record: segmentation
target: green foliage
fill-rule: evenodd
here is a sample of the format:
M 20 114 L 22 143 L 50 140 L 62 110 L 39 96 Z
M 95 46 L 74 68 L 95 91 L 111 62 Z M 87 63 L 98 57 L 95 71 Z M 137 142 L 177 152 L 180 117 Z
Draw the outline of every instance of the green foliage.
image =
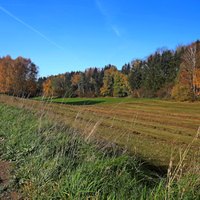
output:
M 130 63 L 123 65 L 121 70 L 117 70 L 117 68 L 110 64 L 101 69 L 93 68 L 89 68 L 82 72 L 79 71 L 62 74 L 64 77 L 63 81 L 60 81 L 60 75 L 56 76 L 52 76 L 51 84 L 52 92 L 55 96 L 76 97 L 86 97 L 109 96 L 123 97 L 129 95 L 130 95 L 130 88 L 133 92 L 136 89 L 144 88 L 152 93 L 156 93 L 159 89 L 164 87 L 168 83 L 174 83 L 174 81 L 177 76 L 182 59 L 181 57 L 185 50 L 185 46 L 178 48 L 175 52 L 165 48 L 159 49 L 153 54 L 149 56 L 146 60 L 142 60 L 136 59 Z M 128 83 L 124 84 L 122 77 L 114 78 L 114 73 L 117 72 L 129 77 L 128 78 Z M 37 90 L 40 91 L 41 87 Z
M 132 91 L 136 89 L 139 89 L 141 86 L 142 80 L 143 68 L 142 70 L 143 66 L 143 62 L 141 61 L 137 62 L 132 62 L 132 69 L 129 75 L 129 83 L 132 90 Z
M 130 63 L 123 65 L 121 71 L 122 74 L 129 75 L 131 71 L 131 67 Z
M 111 96 L 113 95 L 114 87 L 113 89 L 114 79 L 114 74 L 117 70 L 118 69 L 114 66 L 109 67 L 111 68 L 105 70 L 104 72 L 103 83 L 103 87 L 99 90 L 101 90 L 101 95 L 104 96 Z
M 129 86 L 128 76 L 125 74 L 123 74 L 118 71 L 116 71 L 114 75 L 114 82 L 113 86 L 114 90 L 113 95 L 115 97 L 124 97 L 129 95 L 131 91 L 130 84 Z
M 136 89 L 130 94 L 131 98 L 155 98 L 156 96 L 154 92 L 146 90 L 145 88 L 139 88 L 141 89 Z
M 144 66 L 144 73 L 142 82 L 142 86 L 148 90 L 156 92 L 161 88 L 164 87 L 167 82 L 173 82 L 177 75 L 177 68 L 179 68 L 177 61 L 175 62 L 174 63 L 175 57 L 171 51 L 167 50 L 161 53 L 159 52 L 155 52 L 155 54 L 148 57 L 148 59 L 145 65 Z
M 53 95 L 60 97 L 63 97 L 65 95 L 65 91 L 67 91 L 67 85 L 65 85 L 65 76 L 60 74 L 56 76 L 52 76 L 51 79 L 51 86 Z

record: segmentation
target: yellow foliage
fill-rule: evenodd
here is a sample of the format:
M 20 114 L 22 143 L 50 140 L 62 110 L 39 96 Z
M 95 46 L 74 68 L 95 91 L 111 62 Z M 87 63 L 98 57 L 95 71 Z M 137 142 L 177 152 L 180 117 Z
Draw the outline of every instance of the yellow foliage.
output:
M 47 78 L 43 83 L 43 92 L 46 96 L 50 96 L 52 94 L 51 87 L 51 82 L 50 78 Z
M 196 89 L 197 95 L 200 95 L 200 69 L 197 69 L 195 72 L 194 76 L 194 80 L 193 84 Z
M 194 99 L 194 95 L 192 89 L 189 84 L 187 85 L 178 84 L 174 86 L 172 90 L 172 96 L 175 100 L 184 101 L 193 101 Z

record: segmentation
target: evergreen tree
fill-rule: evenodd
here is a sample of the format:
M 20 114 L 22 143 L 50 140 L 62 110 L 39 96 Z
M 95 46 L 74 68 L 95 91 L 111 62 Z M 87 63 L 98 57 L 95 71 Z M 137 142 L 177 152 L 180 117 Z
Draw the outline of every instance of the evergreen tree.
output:
M 122 66 L 122 68 L 121 73 L 124 74 L 129 75 L 131 71 L 131 66 L 129 62 L 128 64 L 124 63 L 126 64 Z
M 132 90 L 137 89 L 139 89 L 141 86 L 142 78 L 143 70 L 143 66 L 144 62 L 142 61 L 140 61 L 136 63 L 134 62 L 132 62 L 132 68 L 130 73 L 129 74 L 129 83 Z

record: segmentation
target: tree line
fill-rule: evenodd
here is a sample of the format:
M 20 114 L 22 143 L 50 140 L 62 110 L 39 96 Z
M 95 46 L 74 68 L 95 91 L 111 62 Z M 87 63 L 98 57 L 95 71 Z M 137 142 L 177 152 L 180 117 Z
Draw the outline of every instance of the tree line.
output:
M 129 96 L 135 98 L 147 97 L 172 98 L 179 100 L 194 100 L 199 98 L 200 94 L 200 43 L 198 39 L 197 41 L 185 46 L 179 46 L 175 51 L 164 48 L 159 48 L 145 59 L 136 59 L 129 63 L 123 65 L 119 71 L 115 66 L 110 64 L 101 69 L 97 68 L 89 68 L 84 71 L 74 71 L 68 72 L 54 76 L 44 77 L 37 79 L 38 67 L 28 59 L 19 57 L 13 61 L 9 55 L 0 59 L 0 92 L 22 96 L 25 95 L 36 96 L 41 95 L 63 97 L 96 97 L 100 96 L 121 97 Z
M 164 48 L 157 49 L 154 54 L 152 54 L 145 59 L 136 59 L 122 66 L 121 70 L 118 70 L 115 66 L 110 64 L 101 69 L 96 68 L 91 68 L 87 69 L 83 72 L 80 71 L 76 72 L 69 72 L 55 76 L 39 78 L 40 87 L 40 91 L 46 94 L 46 96 L 51 95 L 61 97 L 95 97 L 100 96 L 121 97 L 130 96 L 136 98 L 146 97 L 173 98 L 181 100 L 192 100 L 197 99 L 200 94 L 200 73 L 199 68 L 200 48 L 199 39 L 197 41 L 185 46 L 179 46 L 175 51 Z

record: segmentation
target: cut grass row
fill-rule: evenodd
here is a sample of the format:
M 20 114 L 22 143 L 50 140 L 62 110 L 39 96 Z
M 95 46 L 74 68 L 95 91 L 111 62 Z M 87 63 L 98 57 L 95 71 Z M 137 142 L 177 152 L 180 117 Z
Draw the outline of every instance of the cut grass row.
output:
M 154 172 L 149 171 L 141 161 L 135 156 L 128 156 L 120 151 L 114 146 L 99 140 L 94 139 L 87 130 L 79 130 L 63 123 L 55 118 L 51 122 L 44 112 L 39 113 L 33 110 L 32 111 L 24 109 L 24 104 L 20 104 L 22 108 L 18 108 L 0 103 L 0 137 L 4 138 L 0 147 L 0 155 L 1 159 L 12 161 L 14 169 L 12 172 L 12 185 L 9 187 L 14 187 L 19 191 L 22 198 L 35 199 L 118 199 L 198 199 L 200 192 L 198 188 L 199 178 L 193 173 L 189 172 L 183 176 L 183 174 L 178 172 L 174 176 L 160 177 Z M 1 187 L 0 197 L 3 197 L 3 192 L 10 186 Z
M 175 151 L 179 152 L 179 148 L 184 148 L 191 143 L 197 132 L 200 122 L 200 102 L 190 103 L 181 103 L 169 101 L 164 101 L 156 99 L 129 99 L 113 98 L 81 99 L 53 99 L 54 101 L 61 102 L 70 102 L 70 105 L 65 103 L 61 104 L 57 103 L 49 102 L 20 99 L 16 98 L 19 104 L 23 104 L 28 107 L 36 109 L 46 113 L 49 117 L 54 118 L 56 117 L 65 123 L 80 129 L 89 131 L 93 130 L 92 134 L 97 138 L 102 138 L 108 141 L 118 143 L 119 145 L 133 153 L 140 155 L 145 159 L 154 164 L 167 168 L 171 157 L 171 152 Z M 199 138 L 195 143 L 193 143 L 190 155 L 197 150 L 200 144 Z M 1 100 L 9 104 L 8 96 L 1 96 Z M 88 105 L 84 103 L 86 101 L 96 101 L 96 104 Z M 178 154 L 173 163 L 178 163 L 179 159 Z M 72 105 L 74 102 L 83 103 L 83 105 Z M 10 104 L 16 104 L 18 103 L 10 100 Z M 95 130 L 92 129 L 95 125 Z

